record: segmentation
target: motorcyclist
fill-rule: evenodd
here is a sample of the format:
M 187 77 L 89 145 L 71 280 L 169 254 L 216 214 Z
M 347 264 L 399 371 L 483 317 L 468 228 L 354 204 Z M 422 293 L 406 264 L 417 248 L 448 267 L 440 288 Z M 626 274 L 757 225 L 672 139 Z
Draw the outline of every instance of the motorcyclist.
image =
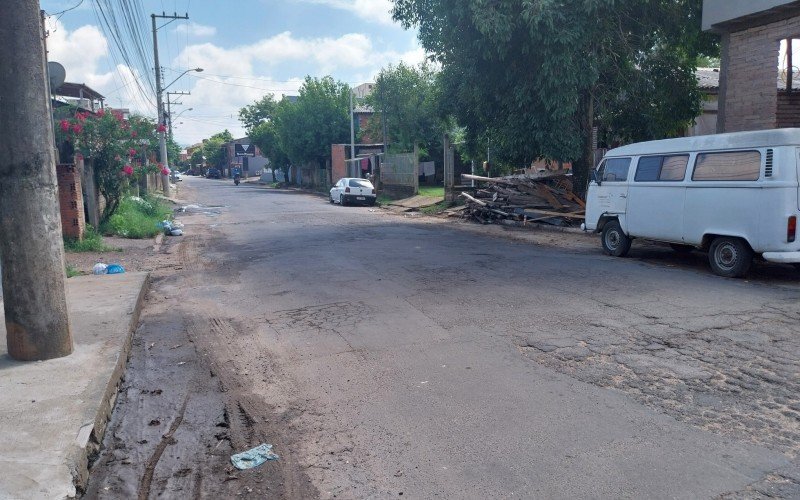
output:
M 240 181 L 241 177 L 241 169 L 237 166 L 232 168 L 232 174 L 235 184 L 238 185 Z

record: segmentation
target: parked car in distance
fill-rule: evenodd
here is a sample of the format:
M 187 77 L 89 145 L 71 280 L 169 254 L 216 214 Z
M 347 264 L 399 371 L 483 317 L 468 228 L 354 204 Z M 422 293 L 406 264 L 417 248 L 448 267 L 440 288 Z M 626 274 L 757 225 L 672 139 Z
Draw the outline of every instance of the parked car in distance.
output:
M 179 182 L 183 180 L 182 178 L 182 174 L 181 173 L 177 171 L 173 171 L 170 175 L 172 183 L 173 182 Z
M 343 206 L 352 203 L 362 204 L 371 206 L 375 204 L 376 200 L 376 190 L 369 180 L 358 178 L 342 178 L 330 189 L 330 203 L 338 203 Z
M 206 178 L 211 179 L 221 179 L 221 173 L 219 169 L 215 168 L 211 167 L 213 168 L 209 168 L 206 174 Z
M 601 233 L 602 249 L 609 255 L 625 257 L 635 237 L 669 243 L 678 253 L 699 249 L 708 252 L 709 263 L 713 273 L 726 277 L 744 277 L 756 255 L 772 262 L 800 265 L 800 242 L 797 238 L 797 222 L 800 215 L 800 129 L 777 129 L 662 140 L 633 144 L 610 150 L 592 175 L 588 191 L 584 230 Z

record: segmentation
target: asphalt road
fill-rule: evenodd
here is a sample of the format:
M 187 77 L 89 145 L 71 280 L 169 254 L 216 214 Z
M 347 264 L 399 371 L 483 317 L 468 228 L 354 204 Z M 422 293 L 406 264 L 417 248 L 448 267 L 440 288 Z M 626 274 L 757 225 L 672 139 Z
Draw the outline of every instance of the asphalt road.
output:
M 521 233 L 431 219 L 396 216 L 376 208 L 332 206 L 321 196 L 188 177 L 182 184 L 180 198 L 200 205 L 181 215 L 187 236 L 169 241 L 164 252 L 173 259 L 173 273 L 156 281 L 131 367 L 130 384 L 157 382 L 175 394 L 160 406 L 149 403 L 146 386 L 117 406 L 106 446 L 142 436 L 131 430 L 147 420 L 147 411 L 190 412 L 175 426 L 202 445 L 176 454 L 168 442 L 147 494 L 184 495 L 191 484 L 195 496 L 226 494 L 263 495 L 269 487 L 278 497 L 397 498 L 745 498 L 767 494 L 789 498 L 800 496 L 800 277 L 790 267 L 760 266 L 751 281 L 721 279 L 709 273 L 700 254 L 684 259 L 660 247 L 635 247 L 629 260 L 602 256 L 598 241 L 578 235 L 525 237 Z M 282 459 L 243 474 L 225 467 L 228 452 L 272 442 Z M 90 485 L 90 496 L 136 491 L 119 483 L 120 458 L 106 451 Z M 181 350 L 167 346 L 174 342 L 194 346 L 186 354 L 194 383 L 179 382 L 156 367 L 174 364 Z M 146 362 L 151 340 L 163 360 Z M 165 415 L 154 440 L 176 416 Z M 151 449 L 137 453 L 142 462 L 153 458 Z

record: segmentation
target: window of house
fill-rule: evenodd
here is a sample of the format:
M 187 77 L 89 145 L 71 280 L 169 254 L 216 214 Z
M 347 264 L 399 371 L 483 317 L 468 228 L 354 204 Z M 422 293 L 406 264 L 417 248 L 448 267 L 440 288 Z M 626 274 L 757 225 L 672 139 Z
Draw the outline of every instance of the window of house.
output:
M 627 176 L 632 158 L 610 158 L 612 159 L 607 159 L 601 167 L 599 173 L 603 182 L 623 182 L 627 180 Z
M 760 179 L 761 153 L 757 151 L 739 151 L 734 152 L 704 153 L 698 154 L 692 179 L 698 181 L 754 181 Z
M 639 159 L 635 176 L 635 182 L 674 181 L 681 181 L 684 179 L 689 157 L 688 155 L 669 155 L 667 156 L 653 156 L 643 157 Z

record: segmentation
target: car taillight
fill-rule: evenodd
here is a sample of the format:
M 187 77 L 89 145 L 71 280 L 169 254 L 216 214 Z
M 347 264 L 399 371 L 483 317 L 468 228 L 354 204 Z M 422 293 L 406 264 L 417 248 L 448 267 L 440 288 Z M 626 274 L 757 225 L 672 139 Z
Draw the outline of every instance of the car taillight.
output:
M 348 187 L 346 187 L 345 191 L 346 193 L 350 193 L 350 188 Z
M 790 216 L 788 220 L 787 229 L 787 240 L 790 244 L 796 240 L 797 222 L 797 216 Z

